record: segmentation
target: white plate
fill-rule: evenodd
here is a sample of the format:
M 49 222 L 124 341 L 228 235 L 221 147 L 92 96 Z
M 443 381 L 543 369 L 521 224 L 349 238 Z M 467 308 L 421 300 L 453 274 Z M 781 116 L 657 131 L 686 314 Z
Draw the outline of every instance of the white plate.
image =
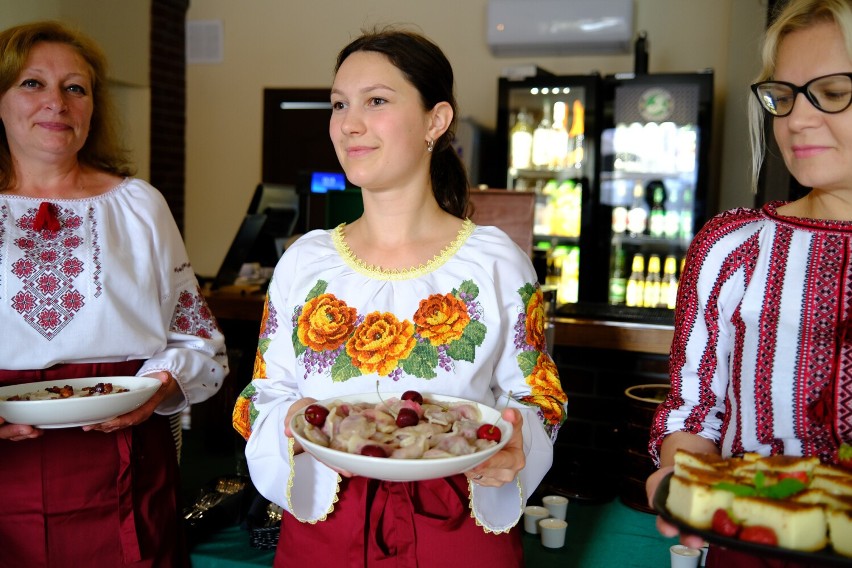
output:
M 421 393 L 424 398 L 438 402 L 469 403 L 477 406 L 482 416 L 482 422 L 494 424 L 501 430 L 501 439 L 499 443 L 484 450 L 467 455 L 448 458 L 416 459 L 380 458 L 349 453 L 321 446 L 304 438 L 294 426 L 296 419 L 304 414 L 304 409 L 295 415 L 291 421 L 291 429 L 296 439 L 304 449 L 325 464 L 360 476 L 389 481 L 415 481 L 442 478 L 468 471 L 486 460 L 505 446 L 511 437 L 513 430 L 512 424 L 502 419 L 497 422 L 501 412 L 485 405 L 461 398 L 431 394 Z M 380 402 L 378 393 L 334 397 L 317 403 L 326 406 L 336 401 L 352 403 L 361 402 L 373 404 Z M 399 398 L 402 393 L 382 393 L 382 399 Z
M 15 401 L 0 400 L 0 415 L 7 423 L 31 425 L 41 428 L 64 428 L 95 424 L 109 420 L 137 408 L 146 402 L 158 389 L 162 383 L 156 379 L 148 377 L 119 376 L 71 379 L 61 379 L 29 383 L 0 387 L 0 398 L 35 392 L 48 387 L 71 385 L 75 391 L 101 383 L 112 383 L 114 387 L 124 387 L 129 391 L 98 396 L 43 400 Z

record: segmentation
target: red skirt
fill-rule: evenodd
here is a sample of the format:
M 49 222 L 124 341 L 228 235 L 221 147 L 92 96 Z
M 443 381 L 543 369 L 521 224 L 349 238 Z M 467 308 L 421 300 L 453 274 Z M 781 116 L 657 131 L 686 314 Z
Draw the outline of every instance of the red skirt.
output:
M 495 534 L 486 533 L 471 516 L 467 480 L 462 474 L 449 478 L 408 483 L 387 482 L 358 477 L 343 480 L 334 510 L 325 521 L 313 524 L 303 523 L 285 512 L 274 562 L 274 568 L 302 568 L 306 566 L 323 566 L 419 568 L 463 566 L 467 568 L 520 568 L 524 566 L 521 536 L 517 526 L 507 533 Z
M 0 567 L 35 568 L 62 566 L 121 567 L 172 567 L 190 565 L 178 522 L 179 477 L 176 450 L 167 417 L 154 414 L 141 425 L 113 433 L 85 432 L 81 428 L 45 429 L 42 437 L 15 442 L 0 439 L 0 487 L 2 506 L 0 514 Z M 44 370 L 26 371 L 0 371 L 0 385 L 84 377 L 134 375 L 141 365 L 139 361 L 108 364 L 63 365 Z

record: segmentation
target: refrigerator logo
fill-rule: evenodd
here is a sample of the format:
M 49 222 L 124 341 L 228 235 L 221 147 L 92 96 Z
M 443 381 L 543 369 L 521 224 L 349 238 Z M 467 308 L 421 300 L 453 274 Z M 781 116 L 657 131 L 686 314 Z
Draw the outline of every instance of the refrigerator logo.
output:
M 674 109 L 674 100 L 671 92 L 663 88 L 655 87 L 644 91 L 639 98 L 638 109 L 642 117 L 648 121 L 659 122 L 664 121 L 670 118 Z

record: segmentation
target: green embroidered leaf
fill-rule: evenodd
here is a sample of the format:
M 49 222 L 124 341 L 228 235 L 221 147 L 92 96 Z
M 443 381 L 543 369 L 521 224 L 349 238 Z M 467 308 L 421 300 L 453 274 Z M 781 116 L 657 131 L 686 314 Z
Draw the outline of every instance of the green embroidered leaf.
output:
M 256 393 L 256 388 L 251 381 L 240 393 L 239 398 L 246 399 L 251 399 Z
M 527 377 L 531 375 L 537 362 L 539 355 L 539 351 L 522 351 L 517 357 L 518 364 L 524 376 Z
M 428 342 L 418 342 L 407 358 L 401 361 L 401 368 L 407 374 L 421 378 L 429 379 L 437 377 L 435 369 L 438 364 L 438 352 L 436 348 Z
M 536 287 L 530 283 L 526 283 L 524 286 L 517 290 L 520 295 L 524 306 L 527 306 L 531 297 L 536 293 Z
M 327 281 L 319 280 L 315 286 L 311 290 L 308 294 L 306 298 L 306 302 L 311 300 L 322 294 L 326 291 L 328 285 Z
M 463 282 L 459 288 L 459 294 L 464 293 L 468 295 L 472 298 L 476 298 L 479 294 L 479 288 L 472 280 L 468 280 Z
M 465 328 L 462 338 L 475 346 L 478 346 L 482 344 L 487 333 L 487 329 L 485 325 L 479 321 L 471 320 Z
M 271 341 L 269 338 L 260 338 L 258 342 L 258 349 L 261 354 L 261 355 L 265 354 Z
M 448 344 L 447 355 L 451 358 L 458 361 L 464 361 L 473 362 L 475 357 L 475 351 L 476 345 L 468 338 L 466 333 L 459 339 Z
M 362 374 L 360 370 L 352 364 L 351 357 L 343 350 L 339 354 L 331 368 L 331 377 L 334 382 L 343 382 L 355 377 L 361 376 Z

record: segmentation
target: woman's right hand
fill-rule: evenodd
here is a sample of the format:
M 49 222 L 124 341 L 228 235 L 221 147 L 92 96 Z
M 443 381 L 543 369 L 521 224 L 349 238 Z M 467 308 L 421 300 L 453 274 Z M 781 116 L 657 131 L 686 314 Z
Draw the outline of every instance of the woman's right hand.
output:
M 293 438 L 293 434 L 291 430 L 290 425 L 292 418 L 296 414 L 302 409 L 318 401 L 317 400 L 309 397 L 305 397 L 293 403 L 288 411 L 285 420 L 285 427 L 284 432 L 287 437 Z M 294 456 L 304 452 L 304 449 L 298 441 L 294 439 Z M 352 477 L 353 473 L 343 470 L 330 466 L 329 467 L 344 477 Z
M 653 508 L 654 496 L 662 480 L 674 470 L 674 455 L 679 447 L 693 452 L 718 454 L 719 451 L 714 442 L 696 435 L 683 432 L 676 432 L 668 435 L 664 440 L 660 451 L 661 461 L 664 465 L 650 475 L 646 481 L 646 493 L 649 506 Z M 666 537 L 674 537 L 680 535 L 680 543 L 691 548 L 702 548 L 705 544 L 704 539 L 694 535 L 680 533 L 679 529 L 658 516 L 656 520 L 656 525 L 659 532 Z
M 0 439 L 14 441 L 18 441 L 37 438 L 43 435 L 43 430 L 28 425 L 14 424 L 8 424 L 0 417 Z

